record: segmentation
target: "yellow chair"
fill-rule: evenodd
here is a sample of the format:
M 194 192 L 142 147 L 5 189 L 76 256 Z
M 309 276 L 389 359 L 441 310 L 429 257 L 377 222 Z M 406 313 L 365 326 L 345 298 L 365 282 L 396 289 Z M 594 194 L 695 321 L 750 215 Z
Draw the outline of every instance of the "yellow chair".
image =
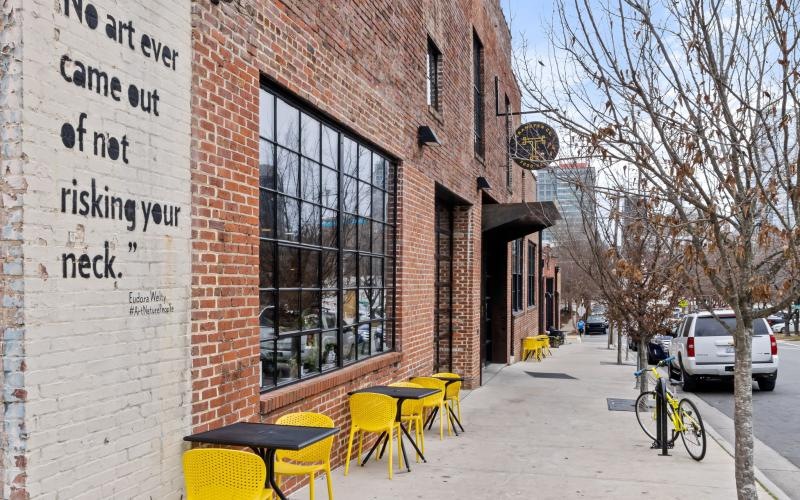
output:
M 524 337 L 523 340 L 523 352 L 522 356 L 523 360 L 527 360 L 532 358 L 536 361 L 541 361 L 541 342 L 535 337 Z
M 537 337 L 540 341 L 540 347 L 542 351 L 542 355 L 552 356 L 552 352 L 550 350 L 550 337 L 544 334 Z
M 446 416 L 445 400 L 446 384 L 444 381 L 431 377 L 415 377 L 409 381 L 425 388 L 438 389 L 439 392 L 423 399 L 423 409 L 432 411 L 438 408 L 440 428 L 440 440 L 443 439 L 443 423 Z M 448 426 L 448 435 L 452 435 L 452 425 L 449 418 L 447 418 Z
M 226 499 L 249 500 L 266 500 L 272 497 L 272 490 L 264 488 L 266 477 L 266 470 L 263 460 L 256 454 L 236 450 L 212 448 L 200 448 L 187 451 L 183 454 L 183 463 L 186 491 L 186 500 L 213 500 Z
M 389 479 L 393 478 L 392 450 L 395 430 L 397 430 L 398 438 L 401 431 L 396 421 L 397 401 L 393 398 L 380 394 L 364 392 L 352 394 L 349 400 L 349 404 L 351 416 L 351 427 L 349 436 L 344 475 L 348 475 L 354 435 L 359 432 L 358 455 L 357 459 L 360 463 L 362 453 L 363 433 L 386 433 L 388 437 L 388 463 Z M 400 449 L 398 445 L 398 457 L 400 457 Z M 402 467 L 402 459 L 399 460 Z
M 415 432 L 415 439 L 421 451 L 424 453 L 424 417 L 423 400 L 404 400 L 401 410 L 401 418 L 404 423 L 408 423 L 409 433 L 412 424 Z M 394 387 L 423 388 L 421 385 L 410 382 L 397 382 L 389 385 Z M 415 461 L 419 462 L 420 457 L 418 453 Z
M 280 487 L 280 477 L 284 475 L 308 475 L 310 500 L 314 500 L 314 477 L 317 472 L 325 472 L 329 500 L 333 500 L 330 456 L 334 438 L 332 436 L 298 451 L 277 451 L 275 469 L 276 481 Z M 277 419 L 276 424 L 283 425 L 334 428 L 334 423 L 331 418 L 321 413 L 301 412 L 287 414 Z
M 460 403 L 460 391 L 462 384 L 461 380 L 456 382 L 451 382 L 446 385 L 445 401 L 456 413 L 459 421 L 462 422 Z M 435 374 L 435 377 L 442 378 L 461 378 L 458 374 L 447 372 L 442 372 Z

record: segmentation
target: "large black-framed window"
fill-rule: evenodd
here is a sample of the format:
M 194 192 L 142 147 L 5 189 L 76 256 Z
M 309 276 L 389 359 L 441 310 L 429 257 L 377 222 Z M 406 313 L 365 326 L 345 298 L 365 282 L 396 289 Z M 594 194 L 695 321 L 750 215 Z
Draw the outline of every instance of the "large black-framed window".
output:
M 530 241 L 528 243 L 528 263 L 527 277 L 528 297 L 527 304 L 530 308 L 535 305 L 536 277 L 536 245 Z
M 523 257 L 523 250 L 522 239 L 517 239 L 512 242 L 512 289 L 511 293 L 512 299 L 512 311 L 516 312 L 523 310 L 522 291 Z
M 263 390 L 309 378 L 391 350 L 394 345 L 395 219 L 396 167 L 384 155 L 276 89 L 264 86 L 260 94 L 259 218 L 260 222 L 259 303 L 260 348 Z
M 474 126 L 474 151 L 477 156 L 483 158 L 485 149 L 484 128 L 484 95 L 483 72 L 483 45 L 477 34 L 473 30 L 473 45 L 472 49 L 473 61 L 473 86 Z

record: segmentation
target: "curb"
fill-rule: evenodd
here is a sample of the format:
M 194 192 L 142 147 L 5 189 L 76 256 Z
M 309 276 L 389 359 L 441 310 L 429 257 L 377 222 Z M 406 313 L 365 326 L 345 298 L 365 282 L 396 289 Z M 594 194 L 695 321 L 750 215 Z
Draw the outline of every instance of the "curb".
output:
M 787 494 L 761 471 L 761 469 L 754 465 L 754 473 L 756 481 L 774 498 L 780 500 L 791 500 L 791 497 Z M 703 420 L 703 425 L 707 433 L 720 447 L 726 453 L 731 457 L 735 459 L 735 451 L 733 446 L 712 426 L 705 420 Z M 701 408 L 701 415 L 715 412 L 729 419 L 729 418 L 707 403 L 701 397 L 694 397 L 690 400 Z M 758 440 L 754 436 L 754 442 Z M 687 394 L 681 391 L 683 395 Z

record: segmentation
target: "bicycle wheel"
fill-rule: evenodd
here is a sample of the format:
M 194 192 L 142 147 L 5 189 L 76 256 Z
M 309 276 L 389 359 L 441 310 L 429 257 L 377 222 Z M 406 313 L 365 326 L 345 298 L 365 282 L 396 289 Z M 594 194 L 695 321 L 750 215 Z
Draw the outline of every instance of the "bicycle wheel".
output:
M 637 420 L 640 426 L 647 436 L 653 440 L 656 440 L 657 432 L 656 400 L 657 396 L 654 391 L 650 391 L 641 393 L 636 400 L 635 405 L 635 411 Z
M 704 457 L 706 452 L 706 434 L 701 416 L 695 405 L 688 399 L 681 399 L 678 410 L 685 429 L 680 433 L 684 444 L 690 456 L 697 461 L 701 461 Z

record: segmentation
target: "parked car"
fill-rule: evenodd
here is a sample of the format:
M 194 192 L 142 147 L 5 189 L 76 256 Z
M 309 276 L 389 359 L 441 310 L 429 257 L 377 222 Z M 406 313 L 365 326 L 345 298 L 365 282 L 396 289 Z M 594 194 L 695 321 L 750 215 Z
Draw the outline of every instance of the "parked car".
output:
M 772 325 L 772 331 L 775 333 L 797 333 L 798 331 L 795 325 L 795 321 L 790 321 L 788 324 L 784 322 L 776 323 Z
M 609 325 L 607 320 L 604 316 L 593 314 L 588 317 L 586 321 L 586 335 L 597 334 L 606 334 Z
M 672 340 L 671 353 L 674 357 L 670 367 L 671 375 L 676 375 L 681 378 L 684 390 L 692 391 L 702 379 L 729 379 L 733 378 L 735 350 L 733 338 L 730 332 L 735 328 L 736 316 L 732 310 L 720 310 L 713 313 L 709 312 L 694 313 L 686 316 L 678 329 L 678 336 Z M 761 391 L 772 391 L 776 383 L 779 363 L 777 342 L 765 319 L 759 318 L 753 322 L 752 361 L 752 373 Z

